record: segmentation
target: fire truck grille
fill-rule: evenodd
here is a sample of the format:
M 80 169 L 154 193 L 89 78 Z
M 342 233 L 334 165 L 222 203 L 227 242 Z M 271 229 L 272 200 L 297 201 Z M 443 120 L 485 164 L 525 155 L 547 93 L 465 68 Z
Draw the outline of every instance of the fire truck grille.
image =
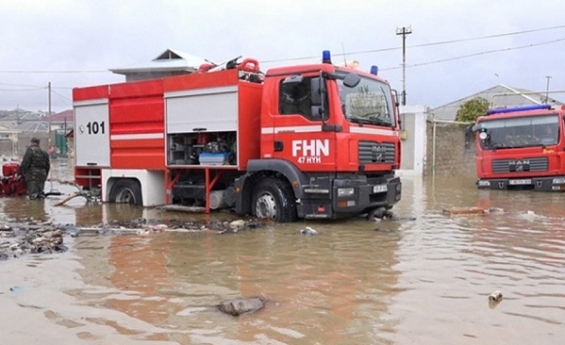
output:
M 395 164 L 395 143 L 385 142 L 380 143 L 372 141 L 359 141 L 359 164 L 369 164 L 380 163 Z
M 521 172 L 536 171 L 548 171 L 548 157 L 536 157 L 538 158 L 518 159 L 494 160 L 492 163 L 492 169 L 493 173 Z

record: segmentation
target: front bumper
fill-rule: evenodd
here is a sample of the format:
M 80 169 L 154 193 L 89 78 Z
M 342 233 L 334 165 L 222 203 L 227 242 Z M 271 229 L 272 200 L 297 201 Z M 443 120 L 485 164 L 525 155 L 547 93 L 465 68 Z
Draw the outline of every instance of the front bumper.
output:
M 565 192 L 565 176 L 545 176 L 547 177 L 515 178 L 489 179 L 479 179 L 476 183 L 479 189 L 510 190 L 526 190 L 552 192 Z
M 383 207 L 389 209 L 401 199 L 402 184 L 399 177 L 387 177 L 360 179 L 350 178 L 335 178 L 328 184 L 328 188 L 304 188 L 304 197 L 298 202 L 298 210 L 299 216 L 309 219 L 317 218 L 322 219 L 334 219 L 350 217 L 366 213 L 376 208 Z

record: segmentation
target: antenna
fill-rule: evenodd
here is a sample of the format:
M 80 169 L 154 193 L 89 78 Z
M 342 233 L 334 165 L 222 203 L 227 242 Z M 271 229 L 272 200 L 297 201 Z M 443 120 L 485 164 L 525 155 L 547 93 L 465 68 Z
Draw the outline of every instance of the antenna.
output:
M 342 47 L 344 62 L 344 67 L 347 67 L 347 64 L 345 51 L 344 47 L 343 42 L 341 43 Z

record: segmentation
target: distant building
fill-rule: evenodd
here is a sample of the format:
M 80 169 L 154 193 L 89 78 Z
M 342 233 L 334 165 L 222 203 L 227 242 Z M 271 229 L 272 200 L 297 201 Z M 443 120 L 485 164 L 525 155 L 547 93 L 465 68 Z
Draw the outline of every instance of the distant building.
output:
M 474 98 L 479 97 L 486 99 L 489 103 L 491 108 L 512 107 L 526 105 L 542 104 L 546 103 L 559 106 L 563 105 L 564 103 L 548 96 L 546 100 L 546 93 L 540 92 L 534 92 L 524 89 L 511 87 L 501 84 L 493 87 L 438 107 L 431 109 L 429 115 L 434 117 L 435 119 L 452 121 L 455 120 L 457 112 L 462 104 Z
M 4 126 L 0 126 L 0 155 L 7 157 L 14 157 L 17 153 L 18 131 L 8 128 Z
M 18 127 L 26 123 L 38 123 L 42 121 L 42 115 L 21 109 L 16 109 L 9 111 L 3 111 L 4 115 L 0 119 L 0 126 L 12 129 L 20 130 Z
M 186 53 L 176 50 L 168 49 L 150 62 L 138 64 L 131 66 L 120 68 L 114 68 L 109 70 L 116 74 L 126 75 L 126 82 L 140 80 L 159 78 L 178 75 L 189 74 L 195 72 L 202 64 L 211 63 L 205 59 Z
M 51 127 L 51 131 L 64 131 L 68 133 L 73 127 L 74 123 L 73 109 L 71 109 L 51 115 L 50 119 Z

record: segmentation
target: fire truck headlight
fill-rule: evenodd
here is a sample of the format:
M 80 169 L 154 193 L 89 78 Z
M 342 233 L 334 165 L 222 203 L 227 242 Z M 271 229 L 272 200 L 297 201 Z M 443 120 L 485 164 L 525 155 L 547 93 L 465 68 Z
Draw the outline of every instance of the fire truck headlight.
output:
M 355 190 L 353 189 L 355 188 L 338 188 L 337 192 L 337 196 L 340 197 L 345 197 L 354 195 Z
M 553 184 L 565 184 L 565 177 L 562 177 L 558 178 L 554 178 L 552 181 Z
M 486 140 L 488 136 L 489 135 L 485 132 L 481 132 L 479 135 L 479 138 L 482 140 Z

